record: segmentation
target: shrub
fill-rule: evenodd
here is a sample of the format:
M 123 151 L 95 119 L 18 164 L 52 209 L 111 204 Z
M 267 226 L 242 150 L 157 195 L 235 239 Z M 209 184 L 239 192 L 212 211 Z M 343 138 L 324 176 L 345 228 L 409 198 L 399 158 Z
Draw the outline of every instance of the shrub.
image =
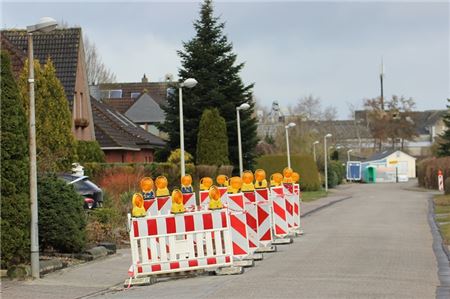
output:
M 204 177 L 210 177 L 214 179 L 217 173 L 217 171 L 218 167 L 214 165 L 198 165 L 196 168 L 196 175 L 198 179 L 200 179 Z
M 103 152 L 100 147 L 99 143 L 96 141 L 80 141 L 82 140 L 78 141 L 77 142 L 76 152 L 78 157 L 78 162 L 81 164 L 88 162 L 93 162 L 104 163 L 105 161 L 105 156 Z
M 442 169 L 444 181 L 450 176 L 450 157 L 443 157 L 441 158 L 433 158 L 422 160 L 417 166 L 417 173 L 419 186 L 430 189 L 438 189 L 438 171 Z
M 342 162 L 338 161 L 330 161 L 328 165 L 328 173 L 330 173 L 330 171 L 335 173 L 336 179 L 336 183 L 333 187 L 337 185 L 341 184 L 345 177 L 345 166 L 342 165 Z M 330 188 L 330 183 L 329 186 Z
M 303 191 L 316 191 L 320 189 L 321 183 L 320 185 L 319 175 L 316 164 L 314 161 L 312 156 L 308 155 L 291 155 L 291 167 L 300 174 L 300 186 Z M 269 180 L 270 175 L 276 172 L 281 172 L 285 168 L 287 163 L 287 159 L 285 155 L 266 155 L 258 158 L 256 168 L 260 168 L 265 170 Z
M 176 164 L 179 165 L 181 160 L 181 151 L 180 149 L 176 149 L 170 153 L 170 155 L 166 161 L 172 164 Z M 193 158 L 191 154 L 185 151 L 185 163 L 188 163 L 192 162 Z
M 75 192 L 74 188 L 63 181 L 58 179 L 55 175 L 47 175 L 38 179 L 39 231 L 39 240 L 42 249 L 48 248 L 52 248 L 61 252 L 79 252 L 84 248 L 86 239 L 85 230 L 86 222 L 83 207 L 83 198 Z
M 327 172 L 328 189 L 329 188 L 333 188 L 339 184 L 339 177 L 337 171 L 332 167 L 328 167 Z
M 232 175 L 233 170 L 234 166 L 232 165 L 223 165 L 218 168 L 217 172 L 218 176 L 219 174 L 223 174 L 229 177 L 233 176 Z

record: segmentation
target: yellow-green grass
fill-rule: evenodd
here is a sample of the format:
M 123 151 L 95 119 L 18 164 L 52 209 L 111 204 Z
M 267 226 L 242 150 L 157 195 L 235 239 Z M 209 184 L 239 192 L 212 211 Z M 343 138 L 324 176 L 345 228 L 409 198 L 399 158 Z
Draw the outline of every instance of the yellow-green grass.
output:
M 450 244 L 450 223 L 446 223 L 439 226 L 440 227 L 440 231 L 445 244 Z
M 302 201 L 305 202 L 310 202 L 318 199 L 327 196 L 327 192 L 324 190 L 321 190 L 317 191 L 310 191 L 302 192 Z
M 450 195 L 438 195 L 434 197 L 435 209 L 435 213 L 436 215 L 443 214 L 450 214 Z M 445 244 L 450 244 L 450 223 L 446 223 L 446 222 L 450 222 L 450 215 L 445 215 L 447 216 L 439 217 L 435 217 L 437 223 L 444 223 L 440 225 L 439 224 L 439 228 L 443 239 Z

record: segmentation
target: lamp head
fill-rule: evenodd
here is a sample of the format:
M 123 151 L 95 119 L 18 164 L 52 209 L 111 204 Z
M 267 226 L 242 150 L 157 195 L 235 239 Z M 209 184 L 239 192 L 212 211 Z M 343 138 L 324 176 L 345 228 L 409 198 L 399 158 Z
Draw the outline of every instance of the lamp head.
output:
M 238 107 L 235 109 L 240 110 L 246 110 L 250 108 L 250 105 L 248 103 L 244 103 L 242 104 Z
M 319 141 L 316 141 L 312 144 L 316 145 L 314 144 L 319 144 Z
M 197 81 L 197 80 L 193 78 L 189 78 L 185 80 L 181 85 L 181 87 L 183 87 L 192 88 L 196 86 L 198 82 Z
M 325 139 L 326 138 L 332 137 L 332 135 L 333 134 L 329 133 L 325 135 Z
M 291 128 L 296 126 L 296 124 L 292 122 L 285 126 L 286 129 Z

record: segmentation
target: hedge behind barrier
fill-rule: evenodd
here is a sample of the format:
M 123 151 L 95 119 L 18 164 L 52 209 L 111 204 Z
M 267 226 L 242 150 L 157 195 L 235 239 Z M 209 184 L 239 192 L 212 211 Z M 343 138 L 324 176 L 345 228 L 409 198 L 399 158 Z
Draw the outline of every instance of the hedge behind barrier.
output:
M 444 181 L 450 177 L 450 157 L 444 157 L 440 158 L 434 158 L 426 159 L 417 164 L 417 173 L 419 186 L 430 189 L 438 189 L 438 170 L 440 169 L 443 173 Z
M 314 161 L 312 156 L 308 155 L 291 155 L 291 166 L 294 170 L 300 174 L 300 185 L 302 190 L 307 191 L 316 191 L 320 189 L 321 183 L 319 178 L 319 174 L 316 163 Z M 285 155 L 266 155 L 260 157 L 257 159 L 256 168 L 260 168 L 265 170 L 267 175 L 267 179 L 269 180 L 271 174 L 278 172 L 282 173 L 283 169 L 287 166 L 287 159 Z

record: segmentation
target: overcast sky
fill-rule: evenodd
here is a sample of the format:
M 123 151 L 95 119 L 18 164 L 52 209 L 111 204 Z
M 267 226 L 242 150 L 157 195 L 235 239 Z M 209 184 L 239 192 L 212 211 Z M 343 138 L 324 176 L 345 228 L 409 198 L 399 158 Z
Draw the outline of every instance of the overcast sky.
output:
M 254 95 L 262 105 L 269 106 L 276 99 L 284 106 L 295 105 L 299 98 L 311 94 L 322 99 L 323 106 L 337 106 L 340 119 L 348 118 L 348 103 L 362 107 L 362 99 L 379 96 L 379 76 L 381 56 L 385 65 L 385 97 L 395 94 L 415 98 L 418 110 L 435 109 L 445 109 L 446 98 L 450 96 L 450 43 L 450 10 L 448 1 L 432 3 L 408 2 L 348 2 L 254 1 L 238 2 L 223 1 L 215 3 L 215 13 L 226 23 L 225 32 L 232 43 L 239 62 L 246 62 L 241 76 L 246 84 L 255 82 Z M 31 3 L 2 1 L 1 28 L 23 28 L 36 22 L 41 16 L 51 16 L 68 24 L 81 26 L 85 34 L 96 44 L 105 64 L 116 74 L 118 82 L 139 82 L 144 72 L 151 81 L 162 80 L 167 73 L 177 75 L 180 62 L 175 50 L 182 49 L 182 41 L 189 41 L 194 35 L 192 23 L 198 16 L 200 1 L 161 2 L 141 1 L 131 3 L 117 2 L 49 2 Z

